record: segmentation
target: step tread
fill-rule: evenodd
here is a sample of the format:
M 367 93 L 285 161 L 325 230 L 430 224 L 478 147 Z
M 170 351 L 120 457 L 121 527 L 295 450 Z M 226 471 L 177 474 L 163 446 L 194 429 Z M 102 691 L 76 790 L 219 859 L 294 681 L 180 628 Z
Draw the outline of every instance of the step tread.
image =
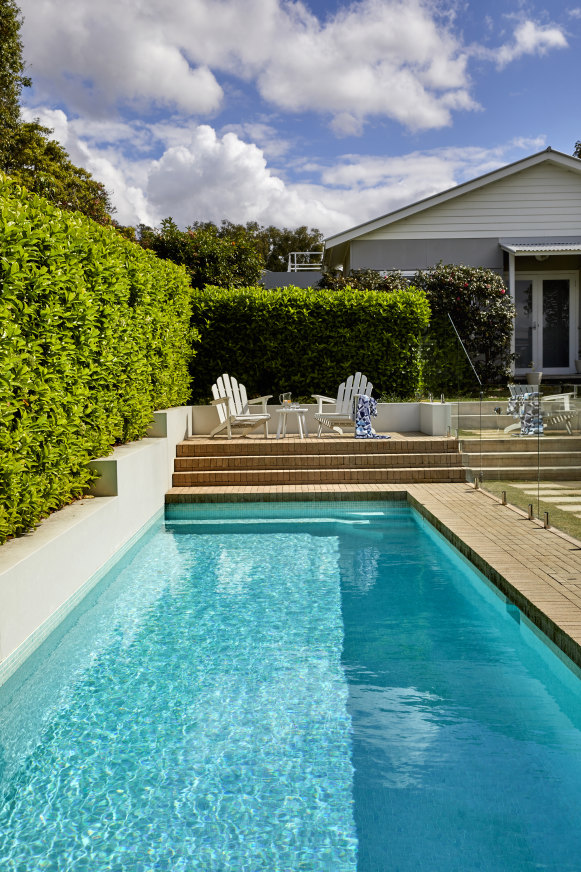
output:
M 371 468 L 401 466 L 428 465 L 441 464 L 446 465 L 461 464 L 461 456 L 459 452 L 383 455 L 327 455 L 323 456 L 309 455 L 297 455 L 281 456 L 277 455 L 261 456 L 211 457 L 180 457 L 175 459 L 174 468 L 176 472 L 212 470 L 216 469 L 229 470 L 259 469 L 318 468 Z
M 465 470 L 462 466 L 428 467 L 394 468 L 375 470 L 364 469 L 352 470 L 303 470 L 223 472 L 218 471 L 197 473 L 174 473 L 172 484 L 176 487 L 194 485 L 225 483 L 233 486 L 254 481 L 258 483 L 280 483 L 293 484 L 359 482 L 365 483 L 402 480 L 410 481 L 417 480 L 464 480 Z

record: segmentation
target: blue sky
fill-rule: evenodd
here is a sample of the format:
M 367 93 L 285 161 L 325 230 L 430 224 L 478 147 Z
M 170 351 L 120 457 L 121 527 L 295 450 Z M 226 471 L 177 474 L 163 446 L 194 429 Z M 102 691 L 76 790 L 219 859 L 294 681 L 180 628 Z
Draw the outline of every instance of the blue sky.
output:
M 170 215 L 182 226 L 198 220 L 253 222 L 291 227 L 307 223 L 330 235 L 550 146 L 571 155 L 581 131 L 578 90 L 580 66 L 581 7 L 567 2 L 432 2 L 428 0 L 360 0 L 347 4 L 317 0 L 121 0 L 22 0 L 24 57 L 35 87 L 24 93 L 24 115 L 42 119 L 75 160 L 108 186 L 121 223 L 155 225 Z

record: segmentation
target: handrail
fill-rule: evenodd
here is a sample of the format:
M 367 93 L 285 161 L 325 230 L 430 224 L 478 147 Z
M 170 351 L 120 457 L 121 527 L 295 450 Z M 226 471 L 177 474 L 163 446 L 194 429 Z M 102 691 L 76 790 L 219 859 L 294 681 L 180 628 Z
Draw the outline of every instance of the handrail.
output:
M 322 266 L 323 256 L 323 251 L 312 251 L 310 252 L 290 252 L 288 256 L 288 261 L 287 272 L 293 272 L 312 270 L 320 270 Z

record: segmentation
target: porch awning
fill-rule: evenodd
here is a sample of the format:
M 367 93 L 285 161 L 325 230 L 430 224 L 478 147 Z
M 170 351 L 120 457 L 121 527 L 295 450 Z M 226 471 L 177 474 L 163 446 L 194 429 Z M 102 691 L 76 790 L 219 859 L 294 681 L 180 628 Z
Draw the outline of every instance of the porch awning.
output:
M 502 249 L 515 255 L 523 255 L 544 256 L 564 254 L 564 255 L 581 254 L 581 239 L 573 241 L 563 241 L 563 242 L 535 240 L 527 241 L 512 241 L 500 239 L 499 243 Z

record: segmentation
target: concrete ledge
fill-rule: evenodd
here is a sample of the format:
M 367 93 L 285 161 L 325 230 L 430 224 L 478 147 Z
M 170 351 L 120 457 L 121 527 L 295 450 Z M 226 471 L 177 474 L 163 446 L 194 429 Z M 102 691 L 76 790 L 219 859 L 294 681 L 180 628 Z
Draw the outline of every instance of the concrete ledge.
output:
M 154 516 L 162 511 L 166 492 L 171 485 L 171 474 L 177 443 L 191 434 L 191 407 L 181 407 L 155 413 L 151 432 L 166 434 L 117 447 L 110 457 L 96 459 L 93 463 L 102 475 L 93 488 L 94 498 L 80 500 L 55 513 L 41 523 L 35 531 L 0 546 L 0 683 L 6 680 L 100 578 L 96 574 L 122 549 L 129 546 Z
M 400 433 L 423 433 L 428 435 L 441 436 L 448 436 L 451 423 L 452 403 L 421 403 L 417 402 L 401 403 L 377 403 L 377 417 L 373 419 L 373 425 L 377 432 L 386 433 L 392 431 Z M 192 435 L 208 435 L 219 422 L 216 406 L 208 405 L 197 405 L 192 407 Z M 317 408 L 317 404 L 303 404 L 308 409 L 306 417 L 309 434 L 316 435 L 318 425 L 314 417 Z M 269 432 L 276 434 L 278 422 L 276 411 L 278 404 L 269 404 L 267 408 L 270 413 Z M 298 433 L 296 416 L 290 415 L 287 424 L 287 433 Z M 333 410 L 335 406 L 329 405 L 329 411 Z

